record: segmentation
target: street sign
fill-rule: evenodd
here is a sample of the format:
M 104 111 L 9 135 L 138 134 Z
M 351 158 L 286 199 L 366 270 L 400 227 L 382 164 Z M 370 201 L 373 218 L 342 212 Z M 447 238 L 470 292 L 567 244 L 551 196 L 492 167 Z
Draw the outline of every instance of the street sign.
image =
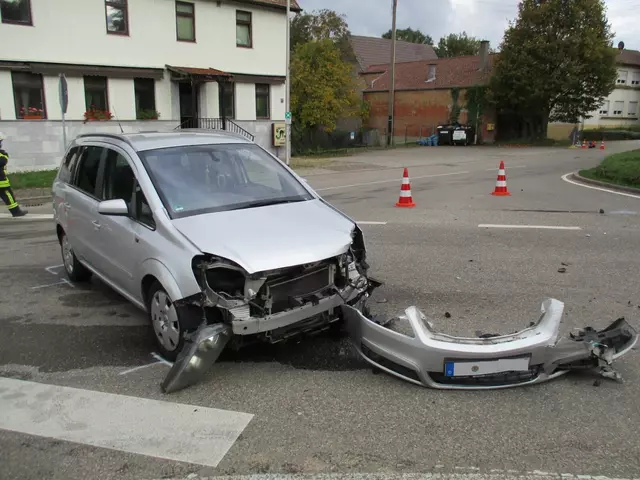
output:
M 68 95 L 67 82 L 64 74 L 59 74 L 59 100 L 61 109 L 63 114 L 67 114 L 68 100 Z

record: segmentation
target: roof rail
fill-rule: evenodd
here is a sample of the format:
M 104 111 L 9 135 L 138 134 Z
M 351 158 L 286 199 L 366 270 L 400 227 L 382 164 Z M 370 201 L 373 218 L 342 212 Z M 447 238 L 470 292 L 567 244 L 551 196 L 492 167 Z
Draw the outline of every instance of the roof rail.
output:
M 133 144 L 128 137 L 124 134 L 103 133 L 97 132 L 92 133 L 83 133 L 76 136 L 76 138 L 99 137 L 104 137 L 123 141 L 133 148 L 135 149 Z
M 210 134 L 208 135 L 215 134 L 219 134 L 231 136 L 241 139 L 246 140 L 249 144 L 251 141 L 247 136 L 240 133 L 235 132 L 227 130 L 223 130 L 200 128 L 181 128 L 179 131 L 195 133 Z

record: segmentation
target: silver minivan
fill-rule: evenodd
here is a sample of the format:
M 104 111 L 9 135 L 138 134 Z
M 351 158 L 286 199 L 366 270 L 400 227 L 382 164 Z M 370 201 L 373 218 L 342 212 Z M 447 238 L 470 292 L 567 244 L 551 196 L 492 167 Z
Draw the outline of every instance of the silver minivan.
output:
M 341 304 L 360 305 L 377 283 L 369 277 L 363 234 L 354 221 L 320 198 L 318 194 L 289 167 L 261 147 L 245 138 L 224 131 L 182 131 L 163 133 L 87 134 L 77 137 L 66 151 L 53 186 L 54 217 L 67 276 L 74 282 L 88 281 L 93 274 L 148 314 L 159 352 L 173 362 L 184 345 L 185 333 L 195 331 L 204 324 L 227 324 L 233 345 L 256 341 L 278 342 L 293 335 L 333 328 L 342 322 Z

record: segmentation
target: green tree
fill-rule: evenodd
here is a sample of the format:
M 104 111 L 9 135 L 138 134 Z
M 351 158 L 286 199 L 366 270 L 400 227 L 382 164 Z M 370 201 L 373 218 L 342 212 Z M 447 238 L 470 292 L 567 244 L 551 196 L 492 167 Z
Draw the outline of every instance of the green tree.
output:
M 296 127 L 310 129 L 321 127 L 326 131 L 331 132 L 336 128 L 336 122 L 340 117 L 352 115 L 361 115 L 363 106 L 357 91 L 357 85 L 356 80 L 352 73 L 351 65 L 342 59 L 340 50 L 329 38 L 300 44 L 296 49 L 291 60 L 291 108 Z
M 440 58 L 461 56 L 466 55 L 478 55 L 481 41 L 477 38 L 468 36 L 464 31 L 460 34 L 456 34 L 452 33 L 445 37 L 440 38 L 438 44 L 435 48 L 437 54 Z
M 522 121 L 521 136 L 535 138 L 545 137 L 549 121 L 577 122 L 581 117 L 596 109 L 615 87 L 616 72 L 615 63 L 616 52 L 612 47 L 613 34 L 606 19 L 604 0 L 523 0 L 520 4 L 518 17 L 505 32 L 500 54 L 496 62 L 490 84 L 492 100 L 501 111 L 516 114 Z
M 352 48 L 350 38 L 351 34 L 345 16 L 328 9 L 325 9 L 309 13 L 299 14 L 292 19 L 290 32 L 291 36 L 291 41 L 290 43 L 292 52 L 301 45 L 314 41 L 329 39 L 337 46 L 340 51 L 342 59 L 349 62 L 355 61 L 355 55 Z
M 415 30 L 411 28 L 404 29 L 396 29 L 396 40 L 406 41 L 407 42 L 419 44 L 433 45 L 433 40 L 431 36 L 423 33 L 419 29 Z M 382 35 L 382 38 L 388 39 L 392 39 L 392 29 Z

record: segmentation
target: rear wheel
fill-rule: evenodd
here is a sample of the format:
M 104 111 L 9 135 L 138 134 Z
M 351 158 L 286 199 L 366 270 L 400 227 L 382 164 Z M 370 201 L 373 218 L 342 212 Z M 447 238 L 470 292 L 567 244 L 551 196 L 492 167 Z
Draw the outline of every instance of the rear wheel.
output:
M 65 270 L 69 279 L 74 282 L 83 282 L 88 281 L 91 277 L 91 271 L 88 269 L 78 261 L 72 249 L 67 236 L 65 232 L 61 232 L 60 241 L 62 257 Z
M 150 321 L 152 325 L 154 337 L 156 344 L 160 354 L 169 361 L 175 361 L 184 344 L 183 330 L 177 310 L 168 294 L 157 281 L 150 288 L 147 297 L 147 308 Z

